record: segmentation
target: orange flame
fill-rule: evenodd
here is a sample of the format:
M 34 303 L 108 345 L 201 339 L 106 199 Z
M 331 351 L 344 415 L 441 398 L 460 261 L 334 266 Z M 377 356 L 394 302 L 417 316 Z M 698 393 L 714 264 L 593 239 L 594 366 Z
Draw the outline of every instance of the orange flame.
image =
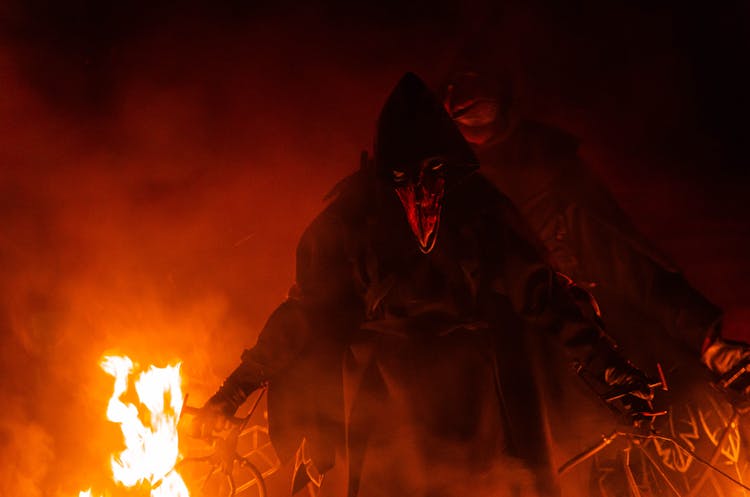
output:
M 107 408 L 107 419 L 120 425 L 126 449 L 110 459 L 114 481 L 130 488 L 145 483 L 150 485 L 152 497 L 189 497 L 189 492 L 181 476 L 174 468 L 179 459 L 178 435 L 177 426 L 182 408 L 183 398 L 181 389 L 180 364 L 163 368 L 151 366 L 146 370 L 135 374 L 133 361 L 129 357 L 107 356 L 101 362 L 102 369 L 115 378 L 114 391 Z M 132 393 L 131 385 L 137 396 L 138 404 L 129 403 L 123 397 Z M 91 491 L 79 492 L 79 497 L 92 497 Z

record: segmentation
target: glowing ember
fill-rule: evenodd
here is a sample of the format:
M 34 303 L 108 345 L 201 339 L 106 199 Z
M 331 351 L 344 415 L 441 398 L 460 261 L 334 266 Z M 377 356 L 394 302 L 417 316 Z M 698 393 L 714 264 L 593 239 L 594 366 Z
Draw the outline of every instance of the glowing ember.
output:
M 114 391 L 107 408 L 107 419 L 120 425 L 126 449 L 111 458 L 111 464 L 114 480 L 127 488 L 146 483 L 150 486 L 152 497 L 190 497 L 182 477 L 173 469 L 179 457 L 177 425 L 182 407 L 182 397 L 180 373 L 180 364 L 163 368 L 151 366 L 146 370 L 134 375 L 134 363 L 127 357 L 107 356 L 101 362 L 102 369 L 115 378 Z M 124 397 L 132 398 L 133 388 L 137 397 L 138 404 L 129 403 Z M 93 497 L 90 491 L 80 492 L 79 497 Z

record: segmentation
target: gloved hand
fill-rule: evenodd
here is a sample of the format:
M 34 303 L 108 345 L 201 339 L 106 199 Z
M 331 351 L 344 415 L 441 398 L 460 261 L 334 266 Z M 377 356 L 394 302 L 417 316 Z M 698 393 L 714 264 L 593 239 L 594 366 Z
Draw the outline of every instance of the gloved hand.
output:
M 625 364 L 618 367 L 610 367 L 605 370 L 604 375 L 605 383 L 614 389 L 607 401 L 619 400 L 626 412 L 637 425 L 646 420 L 652 419 L 655 413 L 651 401 L 654 396 L 654 387 L 645 374 L 629 364 Z
M 225 430 L 229 427 L 231 417 L 233 416 L 237 408 L 234 402 L 223 393 L 221 389 L 213 395 L 195 415 L 191 427 L 191 433 L 193 437 L 200 438 L 210 438 L 212 433 Z
M 750 347 L 747 343 L 736 341 L 726 340 L 719 337 L 714 340 L 709 346 L 704 349 L 702 356 L 702 362 L 713 372 L 721 376 L 725 375 L 738 367 L 744 363 L 750 361 Z
M 232 417 L 240 406 L 244 403 L 248 396 L 248 392 L 253 390 L 253 383 L 247 383 L 247 367 L 242 363 L 223 383 L 219 389 L 205 404 L 195 416 L 192 425 L 193 436 L 200 438 L 208 438 L 213 432 L 227 429 Z
M 253 361 L 248 350 L 243 355 L 243 359 L 240 365 L 228 376 L 219 389 L 206 403 L 195 416 L 192 425 L 192 433 L 194 437 L 206 438 L 210 436 L 212 432 L 226 429 L 232 417 L 240 406 L 245 402 L 249 394 L 265 384 L 265 378 L 262 367 L 257 363 Z

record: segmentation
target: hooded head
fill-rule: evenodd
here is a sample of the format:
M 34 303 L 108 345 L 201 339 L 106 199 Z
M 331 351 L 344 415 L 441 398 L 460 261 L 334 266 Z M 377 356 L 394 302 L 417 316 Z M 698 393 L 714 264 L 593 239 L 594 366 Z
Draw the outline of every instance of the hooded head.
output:
M 399 82 L 385 103 L 378 120 L 374 154 L 376 170 L 379 178 L 394 190 L 401 202 L 408 222 L 422 252 L 429 253 L 435 246 L 445 194 L 464 177 L 479 167 L 476 157 L 439 100 L 432 94 L 422 80 L 413 73 L 406 73 Z

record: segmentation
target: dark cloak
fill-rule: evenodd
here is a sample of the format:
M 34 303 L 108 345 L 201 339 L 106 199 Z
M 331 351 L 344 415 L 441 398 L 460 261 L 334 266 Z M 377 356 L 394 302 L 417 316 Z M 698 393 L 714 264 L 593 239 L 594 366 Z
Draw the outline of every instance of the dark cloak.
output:
M 405 74 L 386 102 L 378 122 L 374 164 L 364 160 L 362 169 L 336 186 L 334 199 L 306 230 L 297 249 L 296 282 L 287 299 L 270 317 L 255 346 L 247 351 L 227 387 L 256 388 L 259 380 L 269 383 L 269 423 L 271 439 L 283 461 L 303 447 L 318 473 L 326 473 L 339 455 L 348 465 L 348 497 L 391 495 L 453 495 L 488 492 L 518 496 L 535 495 L 552 496 L 558 493 L 547 420 L 557 401 L 545 374 L 551 362 L 570 365 L 603 388 L 604 369 L 612 368 L 637 381 L 637 372 L 619 355 L 594 321 L 587 318 L 550 266 L 509 200 L 476 171 L 475 157 L 441 105 L 414 74 Z M 442 200 L 436 244 L 427 250 L 416 243 L 410 223 L 434 197 Z M 439 161 L 428 173 L 442 175 L 409 211 L 399 200 L 395 180 L 407 178 L 411 185 L 422 184 L 427 163 Z
M 410 409 L 425 408 L 421 419 L 431 439 L 409 445 L 420 457 L 434 461 L 436 470 L 449 463 L 463 476 L 474 474 L 476 483 L 487 477 L 487 489 L 498 488 L 489 475 L 497 468 L 518 468 L 500 479 L 510 488 L 532 487 L 536 493 L 517 495 L 556 495 L 556 477 L 550 450 L 548 411 L 554 408 L 554 398 L 541 396 L 540 372 L 549 359 L 542 354 L 551 350 L 557 361 L 602 371 L 605 365 L 624 365 L 593 323 L 585 318 L 556 279 L 510 202 L 477 172 L 468 176 L 446 196 L 445 210 L 436 249 L 428 255 L 418 251 L 393 190 L 379 188 L 372 171 L 364 168 L 339 185 L 337 196 L 306 230 L 298 247 L 296 283 L 287 301 L 271 316 L 256 345 L 243 355 L 243 364 L 255 364 L 269 379 L 269 423 L 272 440 L 282 460 L 290 458 L 304 441 L 318 472 L 329 470 L 338 450 L 349 467 L 349 496 L 375 488 L 360 478 L 378 479 L 369 453 L 372 434 L 383 433 L 376 410 L 396 397 L 414 399 Z M 402 378 L 409 378 L 408 365 L 445 363 L 445 368 L 476 373 L 451 384 L 437 373 L 433 386 L 425 377 L 390 385 L 384 364 L 394 357 L 383 353 L 397 350 L 408 355 L 397 362 Z M 478 412 L 492 403 L 498 411 L 489 435 L 481 431 Z M 440 447 L 472 448 L 476 461 L 457 457 L 449 451 L 440 456 Z M 414 482 L 404 482 L 401 490 L 414 487 L 424 495 L 432 491 Z M 428 479 L 440 482 L 446 471 L 438 471 Z M 552 347 L 539 347 L 539 342 L 553 343 Z
M 666 373 L 672 392 L 661 396 L 661 407 L 671 410 L 669 416 L 661 419 L 657 426 L 663 433 L 696 441 L 695 448 L 708 458 L 714 449 L 711 440 L 731 416 L 731 408 L 717 391 L 710 386 L 711 377 L 708 370 L 699 362 L 704 343 L 720 333 L 722 311 L 694 288 L 671 260 L 657 249 L 640 233 L 605 186 L 579 158 L 577 140 L 563 131 L 536 122 L 520 121 L 506 139 L 478 150 L 484 173 L 518 206 L 522 216 L 545 246 L 553 266 L 570 277 L 597 298 L 607 332 L 618 344 L 625 355 L 641 369 L 657 377 L 657 362 Z M 569 456 L 597 439 L 609 427 L 592 425 L 582 432 L 559 417 L 554 432 L 569 435 L 568 446 L 561 451 Z M 656 456 L 659 461 L 663 455 L 666 473 L 675 474 L 670 468 L 680 466 L 690 469 L 675 477 L 687 485 L 696 479 L 689 472 L 705 469 L 697 463 L 680 465 L 674 462 L 676 450 Z M 701 416 L 708 420 L 704 426 L 696 422 Z M 665 495 L 671 495 L 671 490 L 663 489 Z M 590 441 L 584 443 L 587 432 Z M 569 436 L 575 431 L 580 435 Z

